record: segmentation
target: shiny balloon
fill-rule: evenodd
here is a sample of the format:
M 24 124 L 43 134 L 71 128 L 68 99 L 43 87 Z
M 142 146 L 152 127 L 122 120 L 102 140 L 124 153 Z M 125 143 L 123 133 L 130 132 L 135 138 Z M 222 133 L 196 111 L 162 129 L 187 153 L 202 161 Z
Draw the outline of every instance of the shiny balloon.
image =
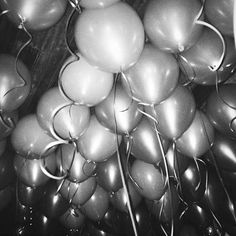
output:
M 220 86 L 218 94 L 217 91 L 213 91 L 210 95 L 207 100 L 206 112 L 214 128 L 222 133 L 231 137 L 236 137 L 236 131 L 235 133 L 236 127 L 235 119 L 236 115 L 236 95 L 235 91 L 236 87 L 236 84 L 227 84 Z
M 49 177 L 45 175 L 42 171 L 40 167 L 42 163 L 48 171 L 53 174 L 56 170 L 56 160 L 55 153 L 51 153 L 51 154 L 47 156 L 42 159 L 27 159 L 19 155 L 16 155 L 14 159 L 14 166 L 16 173 L 16 174 L 21 182 L 27 186 L 34 187 L 45 185 L 46 183 L 49 179 Z
M 109 206 L 109 195 L 103 188 L 98 185 L 97 186 L 95 191 L 89 200 L 83 205 L 81 209 L 84 214 L 91 220 L 94 221 L 98 221 L 102 219 L 108 210 Z
M 113 206 L 118 210 L 122 212 L 128 212 L 127 203 L 127 195 L 126 195 L 123 187 L 116 192 L 110 195 L 110 200 Z M 128 185 L 128 189 L 129 193 L 133 208 L 135 209 L 141 202 L 142 198 L 141 196 L 135 188 L 134 185 L 135 184 L 130 181 L 132 180 L 129 180 L 127 181 Z
M 18 201 L 19 199 L 20 203 L 26 206 L 32 206 L 39 202 L 43 196 L 44 186 L 34 187 L 27 186 L 24 184 L 20 182 L 19 183 L 17 187 Z
M 111 155 L 115 153 L 118 144 L 119 145 L 121 141 L 121 135 L 116 134 L 111 132 L 99 123 L 99 122 L 95 116 L 91 116 L 90 123 L 88 128 L 84 134 L 82 135 L 78 141 L 78 146 L 81 154 L 85 159 L 96 162 L 100 162 L 104 161 L 110 157 Z
M 205 28 L 202 34 L 199 39 L 195 44 L 195 45 L 188 50 L 180 54 L 180 67 L 187 76 L 189 80 L 195 83 L 203 85 L 214 85 L 216 82 L 216 72 L 211 70 L 209 67 L 213 67 L 217 66 L 221 58 L 223 50 L 223 46 L 221 40 L 217 34 L 213 31 L 211 29 Z M 226 80 L 233 74 L 236 64 L 235 60 L 236 58 L 234 42 L 233 38 L 229 37 L 225 37 L 226 49 L 225 57 L 221 66 L 218 71 L 218 76 L 217 81 L 218 83 L 222 82 Z
M 104 71 L 113 72 L 113 73 L 123 71 L 136 63 L 143 49 L 144 41 L 144 31 L 142 22 L 135 11 L 127 3 L 119 2 L 108 7 L 99 9 L 88 9 L 83 11 L 76 22 L 75 27 L 75 41 L 78 48 L 81 53 L 86 59 L 88 62 Z
M 106 127 L 114 132 L 117 132 L 121 134 L 128 134 L 136 127 L 142 117 L 142 113 L 138 110 L 141 109 L 142 111 L 142 107 L 138 107 L 138 103 L 135 101 L 128 95 L 120 84 L 116 84 L 116 85 L 106 99 L 95 107 L 95 113 L 97 118 L 100 123 Z
M 7 139 L 2 139 L 4 140 L 0 140 L 0 155 L 1 157 L 4 152 L 5 152 L 7 144 Z
M 214 143 L 212 147 L 212 150 L 217 161 L 222 170 L 233 172 L 236 172 L 236 140 L 232 139 L 231 139 L 228 137 L 219 133 L 216 133 Z
M 97 166 L 96 170 L 97 176 L 97 181 L 101 187 L 103 187 L 106 191 L 111 192 L 115 192 L 122 188 L 122 183 L 119 166 L 118 164 L 117 153 L 114 153 L 109 159 L 104 162 L 98 163 Z
M 214 129 L 210 122 L 208 118 L 202 111 L 198 110 L 197 110 L 195 114 L 195 116 L 192 122 L 188 128 L 176 141 L 176 146 L 179 152 L 189 157 L 193 157 L 194 158 L 202 156 L 205 153 L 210 149 L 214 141 Z
M 14 188 L 10 185 L 8 185 L 8 186 L 1 190 L 0 191 L 0 211 L 3 211 L 1 210 L 6 209 L 11 202 L 14 198 L 14 193 L 15 195 Z
M 78 229 L 83 225 L 85 220 L 85 216 L 83 215 L 79 209 L 75 209 L 72 207 L 70 207 L 64 214 L 60 216 L 60 221 L 63 226 L 68 229 Z
M 185 201 L 190 202 L 195 202 L 200 201 L 203 197 L 204 193 L 206 189 L 206 184 L 207 172 L 206 168 L 204 164 L 200 162 L 196 162 L 192 160 L 187 168 L 180 177 L 182 191 Z
M 66 96 L 76 103 L 88 106 L 94 106 L 98 104 L 106 98 L 109 94 L 112 88 L 114 80 L 113 74 L 108 72 L 102 71 L 96 68 L 88 63 L 85 58 L 78 54 L 80 58 L 78 61 L 74 56 L 69 57 L 65 62 L 61 70 L 60 84 Z
M 82 182 L 90 177 L 94 174 L 96 168 L 96 164 L 92 162 L 89 162 L 86 160 L 84 158 L 77 150 L 75 146 L 71 144 L 65 144 L 60 146 L 57 152 L 58 166 L 59 170 L 62 166 L 63 171 L 68 173 L 68 177 L 67 175 L 68 180 L 72 181 L 73 182 Z
M 63 0 L 46 0 L 42 2 L 41 0 L 36 0 L 32 1 L 26 0 L 17 0 L 19 1 L 11 0 L 5 0 L 0 2 L 0 7 L 1 5 L 2 10 L 7 10 L 9 11 L 8 15 L 11 21 L 15 23 L 20 28 L 20 23 L 24 22 L 24 26 L 28 29 L 33 30 L 43 30 L 48 28 L 52 26 L 60 20 L 64 13 L 67 5 L 67 1 Z
M 49 144 L 51 144 L 56 141 L 55 139 L 48 135 L 46 131 L 41 128 L 38 122 L 37 118 L 35 114 L 29 114 L 19 120 L 12 134 L 11 138 L 11 142 L 13 146 L 13 147 L 18 154 L 23 156 L 28 159 L 40 158 L 51 153 L 55 150 L 55 147 L 54 147 L 50 149 L 47 148 Z
M 157 135 L 154 128 L 154 125 L 149 122 L 147 118 L 144 115 L 141 121 L 134 130 L 130 133 L 130 137 L 126 138 L 126 142 L 129 143 L 130 141 L 131 149 L 131 153 L 138 159 L 151 164 L 157 164 L 162 161 L 163 157 L 162 159 L 161 151 L 159 143 L 157 139 Z M 163 147 L 165 152 L 167 151 L 169 144 L 169 142 L 165 137 L 161 137 Z
M 18 59 L 10 55 L 6 54 L 0 54 L 0 69 L 1 67 L 0 76 L 0 85 L 1 89 L 0 94 L 0 110 L 7 111 L 11 111 L 15 110 L 21 106 L 26 99 L 30 92 L 31 86 L 31 76 L 29 71 L 27 67 Z M 15 67 L 16 59 L 17 61 L 17 71 Z M 5 2 L 1 0 L 0 5 Z
M 122 83 L 127 92 L 133 99 L 146 104 L 157 104 L 166 99 L 170 95 L 177 85 L 178 81 L 179 71 L 179 67 L 176 60 L 173 55 L 164 52 L 156 48 L 150 44 L 146 44 L 136 64 L 128 69 L 125 73 L 125 77 L 123 78 Z
M 121 0 L 82 0 L 79 2 L 80 6 L 81 6 L 85 8 L 104 8 L 109 6 Z
M 208 19 L 216 28 L 220 30 L 221 33 L 226 35 L 233 36 L 233 14 L 234 4 L 234 0 L 207 0 L 205 3 L 205 13 Z
M 18 120 L 18 112 L 16 111 L 12 111 L 10 112 L 5 112 L 0 115 L 0 140 L 5 138 L 9 136 L 13 131 L 15 127 Z
M 200 1 L 196 0 L 177 0 L 157 0 L 159 1 L 153 0 L 149 2 L 145 11 L 144 20 L 144 27 L 148 37 L 153 44 L 162 50 L 174 53 L 178 53 L 188 49 L 195 44 L 201 34 L 202 26 L 196 24 L 195 22 L 198 15 L 200 11 L 201 7 Z
M 93 194 L 96 188 L 96 181 L 95 177 L 91 177 L 86 180 L 80 183 L 78 183 L 72 182 L 66 179 L 61 183 L 61 181 L 58 182 L 58 185 L 62 184 L 62 185 L 60 189 L 60 192 L 63 197 L 76 206 L 78 206 L 82 205 L 90 199 L 90 198 Z
M 69 208 L 69 204 L 62 196 L 58 191 L 57 193 L 58 188 L 57 183 L 54 181 L 49 181 L 51 182 L 47 183 L 44 189 L 44 193 L 39 205 L 40 210 L 46 217 L 51 218 L 57 218 L 64 214 L 67 210 Z
M 189 126 L 194 118 L 196 106 L 194 98 L 192 94 L 188 88 L 182 86 L 178 86 L 170 96 L 160 104 L 156 105 L 153 110 L 151 107 L 146 107 L 146 111 L 157 119 L 157 128 L 160 133 L 168 138 L 172 139 L 176 139 L 182 135 Z
M 165 189 L 165 178 L 164 176 L 158 168 L 154 167 L 154 165 L 153 165 L 139 160 L 135 160 L 131 168 L 131 175 L 136 184 L 135 186 L 137 191 L 144 197 L 150 200 L 158 200 L 163 196 Z

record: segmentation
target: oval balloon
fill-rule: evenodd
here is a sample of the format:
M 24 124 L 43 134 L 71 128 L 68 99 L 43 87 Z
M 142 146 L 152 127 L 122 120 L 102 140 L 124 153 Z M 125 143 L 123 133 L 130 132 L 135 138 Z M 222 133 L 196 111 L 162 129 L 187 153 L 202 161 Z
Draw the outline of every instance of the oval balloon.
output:
M 194 158 L 202 156 L 205 153 L 210 149 L 214 141 L 214 129 L 210 122 L 208 118 L 204 113 L 199 110 L 197 110 L 195 114 L 195 116 L 192 122 L 188 128 L 176 141 L 176 146 L 179 152 L 189 157 L 193 157 Z
M 112 90 L 108 97 L 102 102 L 95 107 L 95 113 L 97 118 L 100 123 L 114 132 L 117 132 L 121 134 L 129 134 L 137 125 L 142 117 L 142 113 L 138 110 L 143 108 L 142 107 L 138 108 L 138 103 L 131 98 L 124 90 L 120 84 L 116 84 L 116 85 Z
M 80 6 L 81 6 L 85 8 L 104 8 L 109 6 L 121 0 L 82 0 L 79 2 Z
M 205 6 L 204 10 L 206 15 L 208 19 L 214 26 L 220 30 L 222 34 L 233 36 L 233 14 L 234 4 L 234 0 L 207 0 L 205 4 Z
M 77 206 L 83 205 L 86 201 L 88 201 L 93 194 L 96 188 L 96 181 L 95 177 L 91 177 L 86 180 L 80 183 L 78 183 L 72 182 L 66 179 L 61 181 L 63 181 L 61 188 L 60 187 L 60 191 L 61 195 L 71 203 Z M 58 184 L 61 184 L 61 182 L 58 182 Z
M 115 153 L 118 144 L 119 145 L 121 141 L 121 136 L 117 134 L 111 132 L 99 123 L 96 117 L 92 115 L 89 126 L 85 133 L 82 135 L 78 141 L 78 145 L 81 155 L 85 158 L 91 161 L 97 162 L 101 162 L 107 159 L 113 154 Z
M 127 143 L 130 142 L 131 148 L 131 153 L 138 159 L 151 164 L 157 164 L 162 160 L 162 156 L 160 147 L 159 143 L 157 139 L 157 135 L 152 124 L 148 121 L 148 118 L 144 117 L 143 117 L 141 121 L 137 126 L 131 133 L 130 136 L 130 140 L 129 140 L 129 136 L 126 140 Z M 161 137 L 163 147 L 165 152 L 167 151 L 169 145 L 169 141 L 164 137 Z
M 195 44 L 201 34 L 202 26 L 196 24 L 195 22 L 201 8 L 201 3 L 197 0 L 178 0 L 180 1 L 171 0 L 167 1 L 163 0 L 153 0 L 148 3 L 144 16 L 144 27 L 147 34 L 151 42 L 156 46 L 162 50 L 170 52 L 175 53 L 181 52 L 188 49 Z
M 157 104 L 166 99 L 170 95 L 177 85 L 178 81 L 179 71 L 179 67 L 176 60 L 173 55 L 164 52 L 156 48 L 150 44 L 146 44 L 136 64 L 128 69 L 125 73 L 125 77 L 122 78 L 122 83 L 127 92 L 133 99 L 146 104 Z
M 236 116 L 236 93 L 235 95 L 236 84 L 226 84 L 221 86 L 220 85 L 219 91 L 213 91 L 210 95 L 207 100 L 207 103 L 206 112 L 214 128 L 222 133 L 232 137 L 236 137 L 236 133 L 235 132 L 236 128 L 236 124 L 234 120 Z
M 131 168 L 131 175 L 136 184 L 135 186 L 137 191 L 144 197 L 150 200 L 158 200 L 163 196 L 165 189 L 165 178 L 164 176 L 159 169 L 155 168 L 154 165 L 153 165 L 139 160 L 135 160 Z
M 17 175 L 20 181 L 24 184 L 31 187 L 36 187 L 44 185 L 49 179 L 49 177 L 45 175 L 42 171 L 40 167 L 42 163 L 48 171 L 53 174 L 56 170 L 56 160 L 55 153 L 51 153 L 51 154 L 47 156 L 42 159 L 27 159 L 19 155 L 16 155 L 14 159 L 14 167 Z
M 40 158 L 47 155 L 55 150 L 55 147 L 49 149 L 46 147 L 56 141 L 55 139 L 48 135 L 46 131 L 41 128 L 38 122 L 36 115 L 32 114 L 29 114 L 19 120 L 12 134 L 11 138 L 11 142 L 13 146 L 13 147 L 18 154 L 23 156 L 28 159 Z
M 89 200 L 83 205 L 81 209 L 88 218 L 93 221 L 98 221 L 102 219 L 108 210 L 109 206 L 109 196 L 107 192 L 101 187 L 98 184 L 95 191 Z
M 162 135 L 174 140 L 181 136 L 189 126 L 194 118 L 196 106 L 194 98 L 192 94 L 188 88 L 182 86 L 178 86 L 170 96 L 160 104 L 156 105 L 153 109 L 149 107 L 145 107 L 146 111 L 157 119 L 157 126 L 158 130 Z
M 116 72 L 120 72 L 125 70 L 134 64 L 138 59 L 143 49 L 144 41 L 144 31 L 142 22 L 135 11 L 127 4 L 122 2 L 119 2 L 108 7 L 99 9 L 90 9 L 84 10 L 77 20 L 75 26 L 75 41 L 78 48 L 81 53 L 86 59 L 88 62 L 102 70 L 115 73 Z
M 61 70 L 61 75 L 59 79 L 59 85 L 63 90 L 66 96 L 76 103 L 88 106 L 94 106 L 98 104 L 106 98 L 109 94 L 112 88 L 114 80 L 113 74 L 108 72 L 102 71 L 96 68 L 88 63 L 85 58 L 78 54 L 80 58 L 78 61 L 74 56 L 69 57 L 65 62 Z
M 182 68 L 183 72 L 186 73 L 189 80 L 195 83 L 203 85 L 213 85 L 216 83 L 216 79 L 218 83 L 222 82 L 228 79 L 232 74 L 234 72 L 236 55 L 235 52 L 234 42 L 233 38 L 229 37 L 225 37 L 226 49 L 225 57 L 221 66 L 218 71 L 218 79 L 216 76 L 216 72 L 211 70 L 209 67 L 213 67 L 217 66 L 221 57 L 223 50 L 223 46 L 220 38 L 211 29 L 205 28 L 202 34 L 197 42 L 188 50 L 180 54 L 179 60 L 181 64 L 180 68 Z
M 27 29 L 34 30 L 43 30 L 48 28 L 54 25 L 61 18 L 65 11 L 67 3 L 67 1 L 63 0 L 47 0 L 42 3 L 40 0 L 29 1 L 27 0 L 18 0 L 17 2 L 13 0 L 7 0 L 5 1 L 1 1 L 0 4 L 2 10 L 7 10 L 9 11 L 8 15 L 11 21 L 15 23 L 19 27 L 22 22 Z
M 2 110 L 11 111 L 15 110 L 21 106 L 26 99 L 30 92 L 31 88 L 31 76 L 29 71 L 27 67 L 18 59 L 10 55 L 4 54 L 0 54 L 0 69 L 1 67 L 0 76 L 0 85 L 1 89 L 0 98 L 0 109 Z M 16 59 L 17 61 L 17 71 L 15 67 Z M 0 1 L 0 4 L 5 2 Z
M 62 168 L 68 175 L 67 177 L 69 181 L 76 182 L 82 182 L 87 179 L 94 174 L 94 172 L 96 168 L 96 164 L 92 162 L 88 162 L 77 150 L 75 146 L 71 144 L 64 144 L 59 147 L 57 153 L 58 165 L 58 169 Z

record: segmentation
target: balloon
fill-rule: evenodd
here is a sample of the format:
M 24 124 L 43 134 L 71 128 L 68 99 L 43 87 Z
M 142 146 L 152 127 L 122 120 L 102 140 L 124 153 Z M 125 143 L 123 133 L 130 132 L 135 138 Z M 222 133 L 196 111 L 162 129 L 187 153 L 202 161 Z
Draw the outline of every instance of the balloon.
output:
M 125 193 L 123 186 L 121 189 L 120 189 L 116 192 L 110 195 L 110 200 L 113 206 L 120 211 L 124 212 L 128 212 L 127 203 L 127 197 Z M 127 181 L 128 185 L 128 189 L 132 204 L 133 208 L 135 209 L 140 203 L 142 199 L 141 195 L 137 192 L 135 188 L 133 183 L 129 180 Z
M 124 90 L 120 84 L 117 84 L 113 89 L 109 95 L 105 100 L 95 107 L 95 113 L 97 118 L 100 123 L 114 132 L 117 132 L 121 134 L 129 134 L 137 125 L 142 117 L 142 113 L 138 109 L 138 102 L 132 100 Z
M 78 48 L 81 53 L 90 64 L 94 65 L 102 70 L 115 73 L 116 72 L 124 71 L 135 63 L 138 59 L 143 49 L 144 41 L 144 32 L 143 25 L 136 12 L 127 4 L 122 2 L 119 2 L 108 7 L 100 9 L 92 9 L 84 10 L 77 20 L 75 26 L 75 41 Z
M 111 234 L 107 232 L 106 232 L 102 229 L 97 228 L 93 223 L 94 222 L 89 222 L 87 223 L 87 227 L 88 235 L 91 236 L 116 236 L 115 234 Z
M 0 2 L 0 7 L 1 5 L 2 10 L 7 10 L 9 11 L 8 15 L 11 21 L 13 21 L 18 27 L 22 21 L 27 29 L 34 30 L 43 30 L 48 28 L 54 25 L 61 18 L 65 11 L 67 1 L 63 0 L 47 0 L 43 2 L 43 4 L 41 0 L 28 1 L 30 0 L 17 0 L 19 1 L 11 0 L 5 0 Z
M 157 104 L 166 99 L 173 91 L 177 85 L 178 81 L 179 71 L 179 67 L 176 60 L 173 55 L 164 52 L 156 48 L 150 44 L 146 44 L 136 64 L 128 69 L 125 73 L 125 77 L 123 78 L 122 83 L 127 92 L 133 99 L 143 103 L 150 104 Z
M 75 183 L 68 180 L 66 179 L 61 181 L 63 181 L 61 188 L 60 187 L 60 191 L 61 195 L 70 202 L 76 206 L 82 205 L 87 201 L 88 201 L 93 194 L 96 188 L 96 181 L 95 177 L 91 177 L 86 180 L 80 183 Z M 60 184 L 61 184 L 61 182 L 57 183 Z
M 191 92 L 187 88 L 182 86 L 178 86 L 170 96 L 160 104 L 156 105 L 153 110 L 151 107 L 145 107 L 146 111 L 157 119 L 157 127 L 159 132 L 168 138 L 172 139 L 176 139 L 181 136 L 184 132 L 189 126 L 194 118 L 196 106 L 194 98 Z
M 14 197 L 14 191 L 13 187 L 9 185 L 10 186 L 5 187 L 4 189 L 0 190 L 0 211 L 1 211 L 7 207 L 11 202 L 14 198 L 13 195 Z
M 202 26 L 196 24 L 195 22 L 198 15 L 200 11 L 201 6 L 199 0 L 177 0 L 168 0 L 170 1 L 162 0 L 153 0 L 149 2 L 145 11 L 144 20 L 144 27 L 148 37 L 153 44 L 162 50 L 170 52 L 175 53 L 181 52 L 188 49 L 195 44 L 201 34 Z
M 77 151 L 75 146 L 71 144 L 65 144 L 60 146 L 57 153 L 58 164 L 58 168 L 59 170 L 61 166 L 63 170 L 68 173 L 68 177 L 67 175 L 68 180 L 72 181 L 73 182 L 81 182 L 87 179 L 94 174 L 94 172 L 96 168 L 96 164 L 92 162 L 87 162 L 89 161 L 85 160 L 83 156 Z
M 233 36 L 233 14 L 234 4 L 234 0 L 207 0 L 205 4 L 205 13 L 209 21 L 224 34 L 227 35 Z
M 20 182 L 17 187 L 17 192 L 20 203 L 26 206 L 32 206 L 40 201 L 43 196 L 43 194 L 44 186 L 34 187 L 27 186 L 24 184 Z
M 199 233 L 196 228 L 191 225 L 184 224 L 186 225 L 183 225 L 180 231 L 179 236 L 199 236 Z
M 17 123 L 16 127 L 13 132 L 11 138 L 11 140 L 13 147 L 18 154 L 23 156 L 28 159 L 40 158 L 47 155 L 51 153 L 55 150 L 55 147 L 48 149 L 48 145 L 51 145 L 54 141 L 55 143 L 55 139 L 48 135 L 46 131 L 41 128 L 37 120 L 37 119 L 36 115 L 32 114 L 30 114 L 20 119 L 21 120 Z
M 16 155 L 14 159 L 14 167 L 17 175 L 20 181 L 24 184 L 31 187 L 36 187 L 44 185 L 49 179 L 49 177 L 45 175 L 42 171 L 40 167 L 42 163 L 48 171 L 53 174 L 56 170 L 56 160 L 55 153 L 51 153 L 51 154 L 47 156 L 42 159 L 27 159 L 17 154 Z
M 109 196 L 107 192 L 101 187 L 98 184 L 95 191 L 89 200 L 83 205 L 81 210 L 82 210 L 89 219 L 93 221 L 98 221 L 102 219 L 106 213 L 109 207 Z
M 98 162 L 96 171 L 97 175 L 97 181 L 101 187 L 103 187 L 106 191 L 111 192 L 115 192 L 122 188 L 122 182 L 121 178 L 120 171 L 117 158 L 117 153 L 114 153 L 109 159 L 104 162 L 99 163 Z
M 31 87 L 31 76 L 29 71 L 27 67 L 18 59 L 10 55 L 4 54 L 0 54 L 0 69 L 1 67 L 0 76 L 0 85 L 1 89 L 0 98 L 0 110 L 12 111 L 15 110 L 21 106 L 29 94 Z M 17 59 L 17 69 L 16 71 L 15 65 Z M 0 4 L 5 2 L 1 1 Z
M 112 73 L 107 72 L 99 70 L 93 66 L 88 63 L 85 58 L 78 54 L 80 58 L 78 61 L 74 56 L 69 57 L 65 62 L 61 70 L 61 76 L 59 79 L 59 84 L 63 89 L 65 95 L 73 101 L 80 104 L 88 106 L 94 106 L 98 104 L 105 99 L 109 94 L 112 88 L 114 80 Z
M 0 140 L 5 138 L 9 136 L 13 131 L 13 130 L 15 127 L 18 120 L 18 113 L 17 111 L 13 111 L 11 112 L 4 112 L 4 113 L 0 115 Z
M 214 127 L 215 128 L 222 133 L 232 137 L 236 137 L 236 133 L 232 130 L 236 130 L 236 129 L 234 120 L 236 116 L 236 95 L 235 91 L 236 87 L 236 84 L 227 84 L 220 86 L 218 94 L 217 91 L 213 91 L 210 95 L 207 100 L 206 112 L 211 122 Z
M 51 218 L 57 218 L 64 214 L 67 210 L 69 207 L 69 205 L 67 201 L 63 198 L 61 194 L 57 192 L 58 187 L 55 181 L 51 181 L 45 186 L 43 198 L 40 203 L 40 210 L 46 217 Z
M 176 141 L 176 146 L 178 150 L 178 151 L 187 156 L 195 158 L 201 156 L 209 150 L 212 145 L 214 141 L 214 129 L 209 120 L 205 114 L 199 110 L 197 110 L 195 114 L 195 116 L 192 122 L 188 128 Z
M 107 159 L 113 154 L 115 153 L 118 144 L 119 145 L 121 141 L 121 136 L 113 133 L 108 130 L 100 124 L 95 116 L 92 116 L 90 122 L 89 126 L 85 133 L 82 135 L 78 141 L 78 145 L 81 155 L 86 159 L 96 162 L 101 162 Z
M 131 168 L 131 175 L 136 184 L 135 186 L 137 191 L 144 197 L 150 200 L 159 200 L 162 196 L 164 194 L 165 188 L 165 178 L 164 176 L 159 169 L 155 168 L 153 165 L 139 160 L 135 160 Z
M 152 164 L 158 164 L 162 159 L 161 151 L 160 148 L 159 143 L 157 139 L 157 135 L 152 124 L 150 123 L 146 117 L 143 117 L 141 121 L 134 130 L 130 133 L 130 137 L 126 138 L 126 143 L 130 142 L 131 148 L 131 153 L 138 159 L 146 162 Z M 165 153 L 167 150 L 169 145 L 169 141 L 164 137 L 161 137 L 162 142 Z
M 160 200 L 156 201 L 146 200 L 146 204 L 150 212 L 158 219 L 163 222 L 167 222 L 171 220 L 172 219 L 172 215 L 171 210 L 172 208 L 173 214 L 173 218 L 176 215 L 180 204 L 180 201 L 178 193 L 176 188 L 172 182 L 170 185 L 170 191 L 169 191 L 168 187 Z M 172 204 L 171 206 L 171 202 L 172 200 Z M 170 196 L 171 193 L 171 198 Z
M 4 140 L 0 140 L 0 157 L 1 157 L 3 153 L 4 153 L 6 149 L 7 141 L 6 139 L 2 139 Z
M 121 0 L 82 0 L 79 2 L 80 6 L 81 6 L 85 8 L 104 8 L 109 6 Z
M 190 202 L 196 202 L 201 200 L 204 194 L 206 187 L 206 177 L 207 179 L 206 169 L 205 165 L 201 162 L 191 160 L 188 167 L 187 168 L 183 173 L 180 178 L 182 191 L 185 201 Z
M 70 207 L 64 214 L 60 216 L 60 221 L 62 225 L 68 229 L 77 229 L 81 227 L 84 223 L 85 219 L 85 217 L 81 212 L 79 209 L 75 209 L 72 207 Z
M 236 145 L 236 140 L 230 139 L 230 138 L 219 133 L 216 133 L 216 134 L 213 146 L 212 145 L 212 150 L 217 161 L 222 170 L 226 170 L 232 172 L 236 172 L 236 148 L 235 143 Z
M 210 29 L 206 28 L 203 32 L 199 40 L 195 44 L 195 45 L 188 50 L 180 54 L 180 68 L 182 67 L 183 72 L 187 74 L 189 78 L 189 80 L 195 83 L 203 85 L 214 85 L 216 82 L 216 72 L 211 70 L 209 66 L 214 68 L 219 63 L 223 50 L 223 46 L 220 38 L 215 32 Z M 217 82 L 219 83 L 228 79 L 232 74 L 236 64 L 235 62 L 236 56 L 235 52 L 234 42 L 233 38 L 229 37 L 225 37 L 226 48 L 226 52 L 225 57 L 221 66 L 218 71 L 218 75 Z

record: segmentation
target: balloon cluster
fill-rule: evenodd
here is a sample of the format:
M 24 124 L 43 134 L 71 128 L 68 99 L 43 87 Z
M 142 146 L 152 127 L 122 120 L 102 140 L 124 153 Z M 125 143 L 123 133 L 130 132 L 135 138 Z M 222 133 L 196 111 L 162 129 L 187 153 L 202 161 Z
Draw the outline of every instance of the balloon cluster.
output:
M 236 231 L 236 194 L 233 183 L 236 179 L 236 123 L 236 86 L 234 82 L 236 63 L 236 53 L 233 36 L 233 0 L 207 0 L 201 2 L 197 0 L 151 0 L 147 2 L 142 19 L 134 9 L 126 3 L 118 0 L 69 0 L 70 4 L 78 14 L 74 27 L 74 38 L 77 49 L 64 63 L 58 76 L 58 85 L 43 93 L 38 102 L 35 113 L 20 118 L 11 136 L 11 143 L 16 153 L 14 157 L 14 168 L 17 178 L 16 188 L 19 212 L 27 216 L 27 209 L 38 209 L 36 217 L 42 231 L 51 219 L 55 219 L 72 234 L 95 235 L 222 235 L 226 232 L 233 235 Z M 30 87 L 30 74 L 21 62 L 3 54 L 0 58 L 0 102 L 2 131 L 0 135 L 10 135 L 6 122 L 14 120 L 13 111 L 21 105 L 29 93 Z M 64 13 L 66 6 L 66 0 L 29 1 L 0 0 L 0 5 L 12 21 L 26 31 L 47 29 L 56 23 Z M 201 105 L 194 96 L 194 86 L 216 86 Z

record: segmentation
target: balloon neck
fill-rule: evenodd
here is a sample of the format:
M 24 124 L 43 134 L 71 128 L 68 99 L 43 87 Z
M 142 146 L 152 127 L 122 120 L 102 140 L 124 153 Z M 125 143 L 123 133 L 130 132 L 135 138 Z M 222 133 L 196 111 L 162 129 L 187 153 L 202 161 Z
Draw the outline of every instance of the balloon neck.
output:
M 178 50 L 180 53 L 184 51 L 185 49 L 183 45 L 179 45 L 178 48 Z

